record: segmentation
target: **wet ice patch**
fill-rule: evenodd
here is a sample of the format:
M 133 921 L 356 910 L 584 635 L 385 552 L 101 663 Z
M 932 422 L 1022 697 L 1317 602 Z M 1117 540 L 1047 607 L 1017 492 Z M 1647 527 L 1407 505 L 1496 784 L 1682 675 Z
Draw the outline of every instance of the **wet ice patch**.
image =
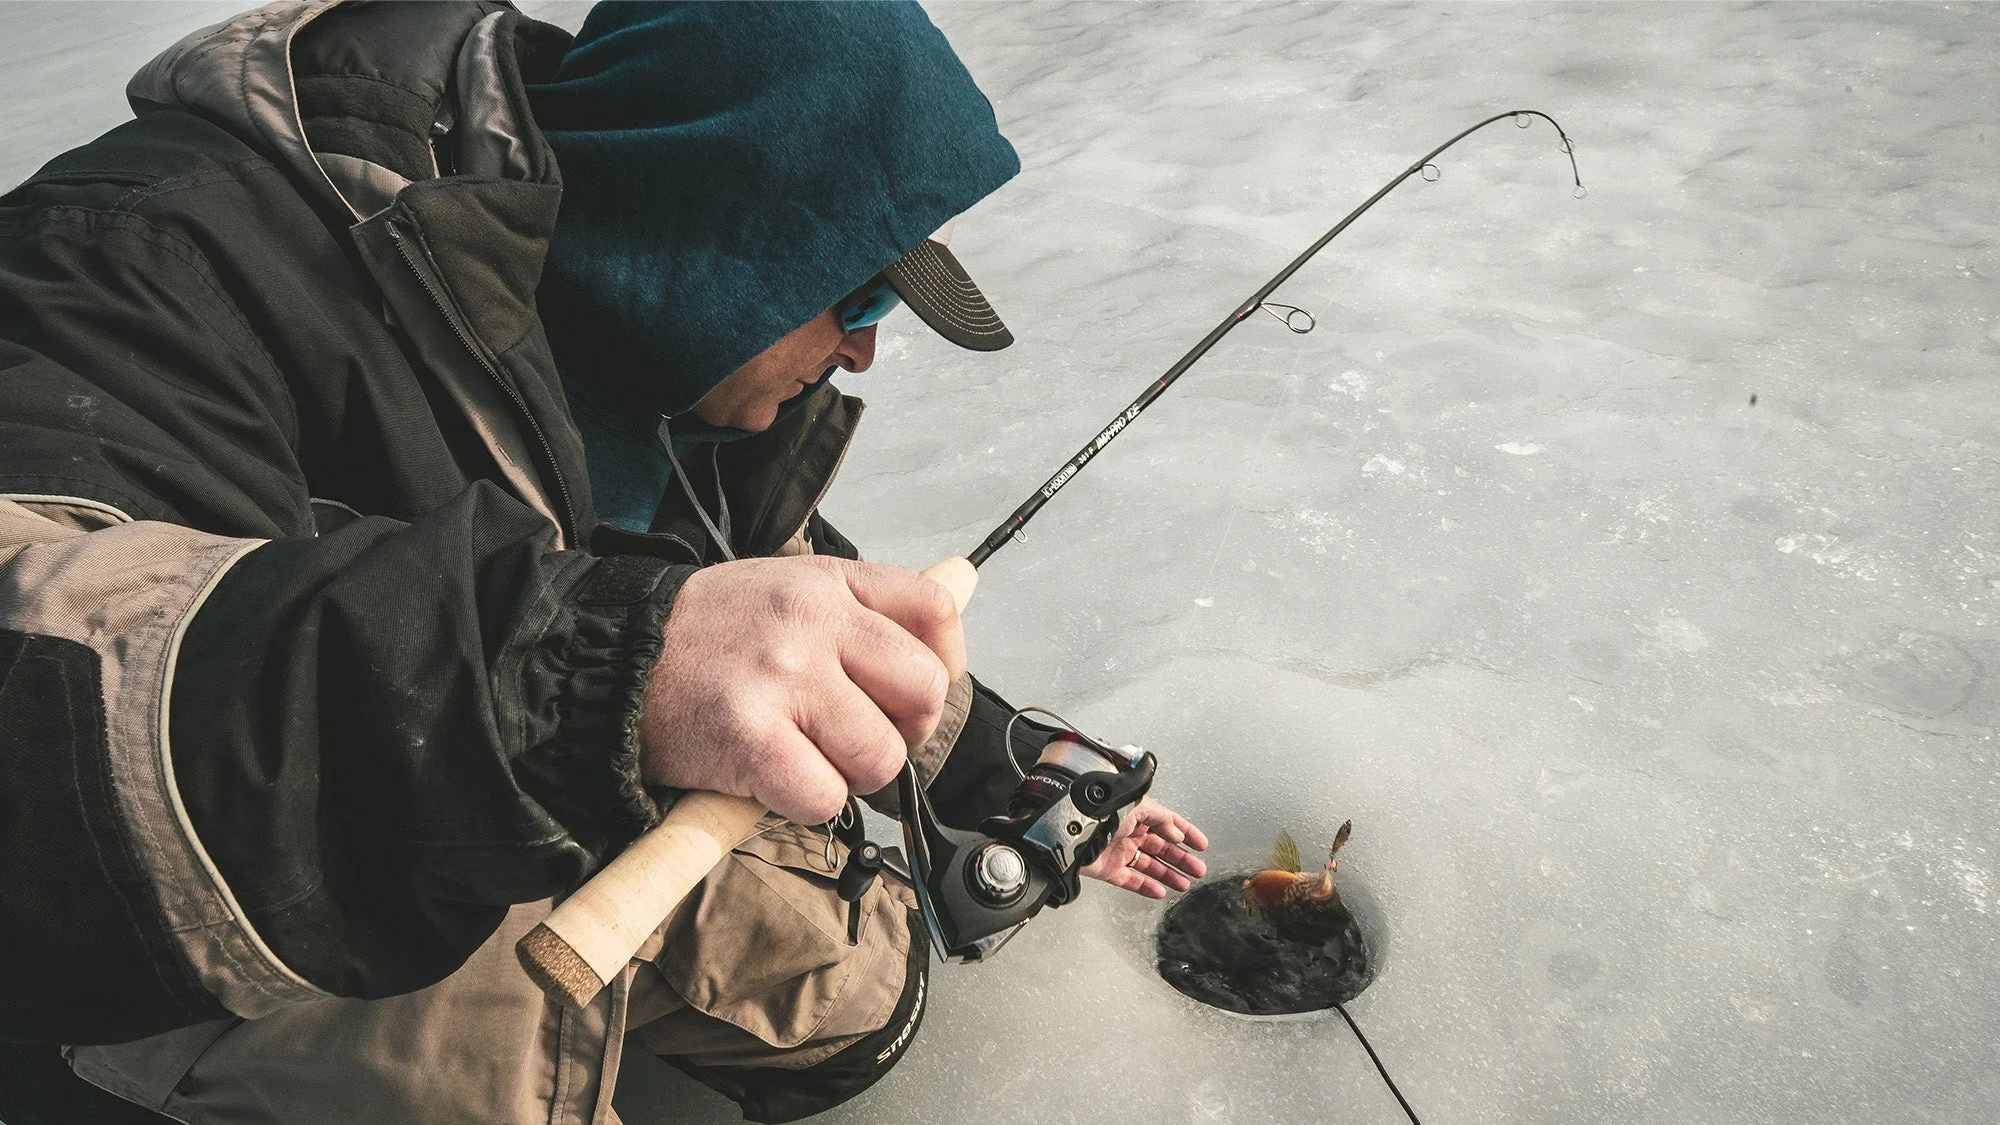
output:
M 1861 650 L 1844 656 L 1836 680 L 1864 699 L 1904 714 L 1936 719 L 1959 711 L 1972 702 L 1987 674 L 1983 665 L 1959 640 L 1951 636 L 1922 630 L 1890 628 Z

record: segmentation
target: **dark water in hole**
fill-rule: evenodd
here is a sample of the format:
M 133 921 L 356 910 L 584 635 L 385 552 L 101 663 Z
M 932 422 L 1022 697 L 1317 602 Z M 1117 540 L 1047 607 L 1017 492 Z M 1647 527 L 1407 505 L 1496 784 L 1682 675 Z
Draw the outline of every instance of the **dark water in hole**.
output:
M 1375 960 L 1359 926 L 1347 906 L 1295 911 L 1266 911 L 1253 916 L 1244 904 L 1241 885 L 1244 874 L 1219 877 L 1193 888 L 1167 909 L 1156 934 L 1157 969 L 1163 979 L 1184 994 L 1213 1007 L 1244 1014 L 1271 1015 L 1323 1010 L 1356 997 L 1376 976 Z

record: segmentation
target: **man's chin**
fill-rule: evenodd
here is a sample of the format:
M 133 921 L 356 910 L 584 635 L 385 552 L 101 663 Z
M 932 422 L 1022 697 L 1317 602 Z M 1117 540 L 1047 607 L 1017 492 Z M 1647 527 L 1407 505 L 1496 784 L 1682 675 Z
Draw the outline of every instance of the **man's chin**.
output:
M 750 433 L 760 433 L 772 427 L 783 410 L 784 403 L 775 403 L 760 408 L 753 414 L 747 414 L 729 423 L 735 428 Z
M 707 425 L 723 429 L 733 429 L 749 433 L 758 433 L 769 429 L 775 422 L 783 404 L 776 404 L 759 409 L 755 414 L 746 413 L 730 414 L 717 416 L 698 407 L 692 412 L 696 418 Z

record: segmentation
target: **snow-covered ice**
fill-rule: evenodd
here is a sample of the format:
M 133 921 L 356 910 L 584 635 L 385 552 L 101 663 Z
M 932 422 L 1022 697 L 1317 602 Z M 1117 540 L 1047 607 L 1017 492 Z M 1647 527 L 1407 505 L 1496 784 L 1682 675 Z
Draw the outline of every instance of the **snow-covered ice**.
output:
M 1387 937 L 1378 981 L 1351 1007 L 1418 1111 L 1432 1122 L 1986 1121 L 2000 1102 L 2000 935 L 1995 892 L 2000 643 L 2000 7 L 1977 5 L 938 5 L 931 11 L 990 94 L 1026 169 L 958 227 L 956 248 L 1020 338 L 1009 352 L 972 356 L 891 318 L 875 371 L 841 380 L 873 409 L 826 511 L 877 558 L 917 565 L 967 550 L 1215 322 L 1380 184 L 1456 129 L 1507 107 L 1545 109 L 1571 132 L 1589 195 L 1578 201 L 1549 127 L 1491 127 L 1439 159 L 1439 183 L 1407 182 L 1275 295 L 1319 317 L 1309 336 L 1254 317 L 1217 348 L 988 564 L 967 621 L 975 668 L 1004 691 L 1163 757 L 1158 793 L 1211 830 L 1218 867 L 1254 865 L 1281 825 L 1314 840 L 1355 819 L 1340 870 L 1377 905 Z M 1034 924 L 990 965 L 939 970 L 924 1030 L 904 1064 L 829 1122 L 1392 1122 L 1400 1112 L 1338 1019 L 1248 1022 L 1194 1005 L 1155 978 L 1148 943 L 1159 906 L 1101 891 Z M 118 120 L 123 78 L 157 48 L 235 5 L 0 5 L 8 105 L 0 181 Z M 661 1067 L 633 1061 L 619 1097 L 628 1121 L 730 1121 L 727 1103 Z M 525 5 L 575 27 L 580 5 Z

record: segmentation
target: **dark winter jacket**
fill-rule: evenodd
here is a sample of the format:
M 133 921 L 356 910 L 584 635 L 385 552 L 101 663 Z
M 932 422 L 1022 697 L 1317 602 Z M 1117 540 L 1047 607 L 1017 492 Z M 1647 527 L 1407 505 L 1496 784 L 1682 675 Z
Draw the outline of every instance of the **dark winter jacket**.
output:
M 568 36 L 493 3 L 347 5 L 278 4 L 185 41 L 143 70 L 128 87 L 138 118 L 55 160 L 0 200 L 0 950 L 0 1038 L 65 1043 L 115 1042 L 225 1014 L 253 1017 L 326 994 L 372 997 L 415 989 L 447 975 L 491 932 L 509 905 L 562 893 L 659 816 L 638 778 L 633 722 L 675 590 L 714 550 L 694 533 L 634 535 L 596 526 L 581 445 L 535 307 L 536 285 L 561 193 L 558 169 L 529 116 L 522 83 L 553 72 Z M 858 417 L 859 403 L 829 392 L 770 432 L 731 446 L 721 464 L 737 496 L 739 552 L 769 553 L 809 522 L 822 551 L 843 546 L 813 513 Z M 952 754 L 957 776 L 936 783 L 977 804 L 997 791 L 995 701 L 983 696 L 982 750 Z

